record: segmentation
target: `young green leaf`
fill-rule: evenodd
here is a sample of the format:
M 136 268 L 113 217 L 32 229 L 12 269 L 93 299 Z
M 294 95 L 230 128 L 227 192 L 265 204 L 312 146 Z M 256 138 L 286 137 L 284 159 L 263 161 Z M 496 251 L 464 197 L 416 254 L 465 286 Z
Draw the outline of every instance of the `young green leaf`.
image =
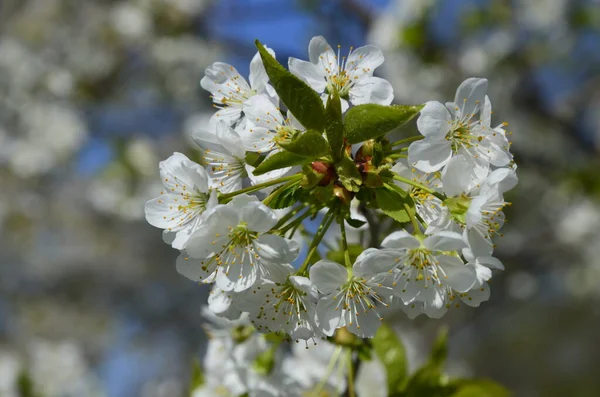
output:
M 279 145 L 289 152 L 306 157 L 315 158 L 323 156 L 328 153 L 328 144 L 322 134 L 313 130 L 308 130 L 308 131 L 298 134 L 293 141 Z
M 280 151 L 282 152 L 277 152 L 265 158 L 253 172 L 254 175 L 260 175 L 270 171 L 283 168 L 302 164 L 308 160 L 306 157 L 297 155 L 286 151 Z
M 271 193 L 269 196 L 268 204 L 265 200 L 267 206 L 273 209 L 281 209 L 289 207 L 298 202 L 302 195 L 304 191 L 300 186 L 301 180 L 297 180 L 287 184 L 280 186 Z
M 349 143 L 353 144 L 379 137 L 411 120 L 422 109 L 423 105 L 396 105 L 386 106 L 374 104 L 357 105 L 350 109 L 345 116 L 344 123 L 346 137 Z
M 191 379 L 190 380 L 190 394 L 193 394 L 194 390 L 200 387 L 205 383 L 205 379 L 202 367 L 199 361 L 195 359 L 193 362 Z
M 323 103 L 318 93 L 305 83 L 282 66 L 265 48 L 257 39 L 255 43 L 261 56 L 266 72 L 269 77 L 270 84 L 275 88 L 281 100 L 301 124 L 308 129 L 313 129 L 319 131 L 323 131 L 324 127 L 324 108 Z
M 349 191 L 358 192 L 360 189 L 360 185 L 362 185 L 362 177 L 355 163 L 350 157 L 346 156 L 342 156 L 341 160 L 336 164 L 336 170 L 339 180 L 345 188 Z
M 410 198 L 406 195 L 404 196 L 398 191 L 390 187 L 390 185 L 386 185 L 383 187 L 375 189 L 377 203 L 379 207 L 384 213 L 400 223 L 409 222 L 410 218 L 405 206 L 405 204 L 410 203 Z
M 383 324 L 377 332 L 373 341 L 373 347 L 375 352 L 386 370 L 387 376 L 388 392 L 390 396 L 396 392 L 401 390 L 406 380 L 407 374 L 407 363 L 406 354 L 404 346 L 393 330 L 387 324 Z
M 341 158 L 344 145 L 343 141 L 344 137 L 344 126 L 342 120 L 342 115 L 341 102 L 337 92 L 333 92 L 335 93 L 329 96 L 325 110 L 325 122 L 326 134 L 330 148 L 335 162 Z

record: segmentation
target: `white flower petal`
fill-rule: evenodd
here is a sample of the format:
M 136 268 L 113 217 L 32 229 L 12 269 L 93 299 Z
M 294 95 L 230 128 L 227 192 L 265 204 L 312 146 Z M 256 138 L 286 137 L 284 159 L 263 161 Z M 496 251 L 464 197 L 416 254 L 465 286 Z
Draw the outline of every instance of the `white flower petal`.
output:
M 253 231 L 264 233 L 269 231 L 278 221 L 276 214 L 269 208 L 261 202 L 258 201 L 249 203 L 240 208 L 238 208 L 241 214 L 240 219 L 248 224 L 248 228 Z
M 426 137 L 431 137 L 444 138 L 450 130 L 451 122 L 451 118 L 450 114 L 444 105 L 436 101 L 430 101 L 425 104 L 417 121 L 417 126 L 420 133 Z
M 460 250 L 467 247 L 467 245 L 462 236 L 458 233 L 447 231 L 440 231 L 428 237 L 423 241 L 423 245 L 433 251 L 451 251 Z
M 350 90 L 349 95 L 350 102 L 354 105 L 366 104 L 370 103 L 384 105 L 390 105 L 394 97 L 393 88 L 387 80 L 377 77 L 364 77 L 357 81 Z
M 347 281 L 348 275 L 346 268 L 335 262 L 327 260 L 321 260 L 310 267 L 310 278 L 313 283 L 322 294 L 330 294 L 334 292 Z
M 381 246 L 385 248 L 402 249 L 411 249 L 418 248 L 421 244 L 419 240 L 411 234 L 404 230 L 400 230 L 392 233 L 385 238 L 382 243 Z
M 457 89 L 454 102 L 459 107 L 463 117 L 469 116 L 471 117 L 480 110 L 484 103 L 488 83 L 487 79 L 479 78 L 467 78 Z
M 310 86 L 319 93 L 324 91 L 327 83 L 325 76 L 320 68 L 313 63 L 290 57 L 288 63 L 290 72 L 306 82 Z
M 439 266 L 443 271 L 445 275 L 441 281 L 442 281 L 458 292 L 466 292 L 476 283 L 476 273 L 473 267 L 467 266 L 458 257 L 443 255 L 442 256 L 438 256 Z
M 257 254 L 262 258 L 271 263 L 288 263 L 293 261 L 299 254 L 299 245 L 292 240 L 289 240 L 279 236 L 268 234 L 261 234 L 253 243 Z
M 176 261 L 176 268 L 179 273 L 191 280 L 197 282 L 208 283 L 214 281 L 213 273 L 204 270 L 200 260 L 191 258 L 183 251 L 178 257 Z
M 442 168 L 450 159 L 452 155 L 452 151 L 449 141 L 430 138 L 425 138 L 425 139 L 411 143 L 408 150 L 408 161 L 416 168 L 424 172 L 434 172 Z
M 326 296 L 319 300 L 316 307 L 316 323 L 319 330 L 327 336 L 332 336 L 335 330 L 341 326 L 341 320 L 342 310 L 336 310 L 338 302 L 333 300 L 331 296 Z

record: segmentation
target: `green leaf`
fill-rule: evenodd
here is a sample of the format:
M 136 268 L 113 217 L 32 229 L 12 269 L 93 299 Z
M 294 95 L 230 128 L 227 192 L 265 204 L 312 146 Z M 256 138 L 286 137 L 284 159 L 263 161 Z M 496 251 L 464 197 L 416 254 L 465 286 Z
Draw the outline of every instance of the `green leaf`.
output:
M 298 202 L 304 192 L 300 185 L 301 181 L 300 179 L 289 184 L 285 184 L 279 187 L 275 190 L 269 195 L 269 200 L 267 206 L 273 209 L 281 209 L 289 207 Z
M 283 67 L 265 48 L 257 39 L 255 43 L 261 56 L 266 72 L 269 77 L 270 82 L 277 92 L 281 100 L 289 110 L 304 127 L 322 132 L 324 128 L 324 106 L 319 94 L 308 85 Z
M 437 367 L 441 371 L 444 365 L 447 358 L 448 352 L 448 331 L 447 327 L 442 327 L 439 332 L 433 345 L 428 365 Z
M 359 228 L 366 224 L 366 222 L 361 220 L 355 219 L 349 217 L 344 220 L 348 223 L 348 224 L 354 228 Z
M 333 92 L 335 93 L 329 96 L 325 110 L 325 122 L 326 134 L 333 158 L 336 161 L 340 159 L 344 148 L 344 126 L 342 120 L 342 115 L 341 102 L 337 92 Z
M 353 144 L 379 137 L 411 120 L 422 109 L 423 105 L 396 105 L 386 106 L 373 104 L 357 105 L 348 111 L 344 120 L 344 125 L 347 139 L 349 143 Z
M 344 250 L 337 250 L 335 251 L 328 251 L 326 255 L 327 259 L 344 265 L 345 258 L 344 257 Z M 348 250 L 350 257 L 352 264 L 360 254 L 364 251 L 364 247 L 359 244 L 348 244 Z
M 317 158 L 326 155 L 328 152 L 328 143 L 321 133 L 313 130 L 308 130 L 308 131 L 298 134 L 293 141 L 284 144 L 280 144 L 281 147 L 290 152 L 298 155 L 310 158 Z
M 341 159 L 336 165 L 336 171 L 338 175 L 339 180 L 345 188 L 349 191 L 358 192 L 362 183 L 362 177 L 356 165 L 352 159 L 346 155 L 341 158 Z
M 259 175 L 278 169 L 292 166 L 302 164 L 308 161 L 306 157 L 297 155 L 286 151 L 281 151 L 270 155 L 263 160 L 260 164 L 253 172 L 254 175 Z
M 464 380 L 455 381 L 451 384 L 458 386 L 458 390 L 454 393 L 450 397 L 507 397 L 511 396 L 511 392 L 501 385 L 491 380 L 483 379 L 470 380 L 466 379 Z
M 403 196 L 400 192 L 390 187 L 390 185 L 385 185 L 385 187 L 375 189 L 377 203 L 380 209 L 387 215 L 391 217 L 395 220 L 401 223 L 409 222 L 410 218 L 405 206 L 405 204 L 410 204 L 410 199 L 407 195 Z
M 406 354 L 404 346 L 393 330 L 386 324 L 382 324 L 375 336 L 373 340 L 373 347 L 375 352 L 385 368 L 387 375 L 388 392 L 391 396 L 395 392 L 401 390 L 406 381 L 407 373 L 407 363 Z

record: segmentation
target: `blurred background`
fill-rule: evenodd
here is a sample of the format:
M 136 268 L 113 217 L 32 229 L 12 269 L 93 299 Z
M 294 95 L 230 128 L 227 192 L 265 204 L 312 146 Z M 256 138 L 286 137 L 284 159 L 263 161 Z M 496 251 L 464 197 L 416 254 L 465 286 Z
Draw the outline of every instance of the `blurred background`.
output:
M 497 251 L 507 270 L 493 279 L 491 301 L 479 308 L 449 312 L 443 320 L 400 320 L 413 368 L 421 363 L 440 324 L 450 325 L 450 374 L 490 377 L 508 386 L 516 396 L 597 396 L 600 389 L 600 85 L 600 0 L 587 0 L 1 0 L 0 13 L 0 397 L 23 397 L 18 374 L 27 373 L 39 397 L 178 397 L 186 394 L 192 359 L 201 356 L 205 339 L 200 313 L 207 291 L 177 274 L 174 264 L 177 253 L 161 241 L 161 233 L 144 222 L 143 203 L 159 192 L 158 162 L 176 151 L 194 153 L 189 134 L 207 121 L 213 111 L 207 92 L 198 87 L 205 68 L 216 60 L 228 61 L 246 76 L 256 37 L 274 49 L 283 64 L 291 56 L 307 59 L 307 44 L 313 35 L 324 35 L 332 45 L 359 46 L 370 42 L 383 48 L 387 60 L 378 72 L 393 83 L 397 104 L 452 100 L 456 86 L 467 76 L 488 77 L 496 124 L 508 121 L 521 184 L 508 198 L 513 202 Z

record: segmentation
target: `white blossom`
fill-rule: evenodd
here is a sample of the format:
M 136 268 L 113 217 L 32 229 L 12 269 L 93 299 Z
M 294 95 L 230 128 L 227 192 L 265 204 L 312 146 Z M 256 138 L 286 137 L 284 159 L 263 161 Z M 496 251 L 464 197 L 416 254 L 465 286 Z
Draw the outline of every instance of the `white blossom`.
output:
M 273 90 L 268 84 L 268 77 L 265 70 L 259 53 L 256 53 L 250 64 L 249 84 L 232 65 L 221 62 L 215 62 L 207 68 L 205 74 L 200 83 L 203 88 L 212 93 L 211 97 L 215 105 L 219 109 L 211 118 L 209 125 L 213 127 L 221 120 L 232 126 L 243 123 L 243 105 L 247 100 L 255 95 L 266 93 L 274 94 Z M 271 55 L 275 55 L 273 51 L 268 49 Z
M 172 233 L 171 244 L 174 248 L 182 249 L 190 235 L 202 225 L 206 216 L 217 203 L 216 194 L 214 190 L 209 189 L 209 179 L 204 169 L 199 165 L 193 162 L 181 153 L 175 153 L 170 157 L 159 164 L 160 174 L 164 189 L 158 197 L 148 201 L 145 206 L 146 219 L 152 225 L 165 230 L 168 233 Z
M 470 264 L 465 264 L 457 253 L 467 246 L 459 233 L 441 232 L 422 238 L 418 238 L 402 230 L 394 232 L 384 239 L 382 243 L 383 250 L 379 251 L 372 255 L 368 265 L 377 262 L 395 267 L 392 273 L 394 281 L 394 294 L 402 299 L 405 304 L 424 305 L 425 312 L 428 316 L 437 318 L 443 315 L 456 294 L 469 291 L 476 282 L 476 273 L 474 267 Z
M 338 263 L 327 260 L 322 260 L 314 264 L 310 269 L 310 279 L 322 295 L 317 304 L 317 325 L 324 334 L 330 336 L 337 328 L 346 327 L 351 332 L 361 337 L 373 337 L 378 329 L 382 319 L 379 313 L 382 309 L 388 306 L 388 298 L 392 295 L 392 290 L 381 273 L 379 266 L 370 266 L 366 265 L 372 255 L 377 253 L 375 249 L 368 249 L 359 256 L 351 269 L 347 269 Z
M 215 281 L 218 287 L 225 291 L 242 291 L 251 287 L 259 277 L 267 275 L 271 264 L 280 264 L 292 262 L 298 254 L 298 245 L 291 240 L 267 233 L 277 222 L 277 218 L 273 212 L 255 197 L 243 194 L 233 198 L 228 204 L 217 206 L 207 218 L 205 224 L 190 237 L 185 246 L 185 252 L 177 259 L 177 270 L 192 280 L 207 283 Z
M 340 56 L 340 50 L 336 53 L 322 36 L 317 36 L 312 38 L 309 44 L 309 62 L 293 58 L 289 59 L 289 70 L 302 79 L 321 95 L 325 101 L 332 92 L 337 92 L 342 100 L 342 110 L 348 109 L 348 103 L 355 105 L 371 103 L 385 105 L 389 105 L 393 99 L 393 89 L 388 81 L 373 75 L 374 70 L 384 62 L 384 55 L 379 48 L 369 45 L 350 50 L 348 57 Z
M 469 160 L 476 173 L 486 172 L 490 164 L 499 167 L 508 165 L 512 158 L 508 152 L 508 142 L 502 130 L 498 128 L 494 129 L 490 128 L 491 110 L 491 105 L 486 95 L 487 85 L 487 79 L 469 78 L 458 87 L 454 101 L 445 105 L 436 101 L 427 102 L 422 110 L 417 122 L 418 130 L 426 139 L 414 142 L 410 146 L 408 152 L 409 163 L 425 172 L 433 172 L 442 169 L 455 154 L 462 154 Z M 475 116 L 480 113 L 480 118 Z

